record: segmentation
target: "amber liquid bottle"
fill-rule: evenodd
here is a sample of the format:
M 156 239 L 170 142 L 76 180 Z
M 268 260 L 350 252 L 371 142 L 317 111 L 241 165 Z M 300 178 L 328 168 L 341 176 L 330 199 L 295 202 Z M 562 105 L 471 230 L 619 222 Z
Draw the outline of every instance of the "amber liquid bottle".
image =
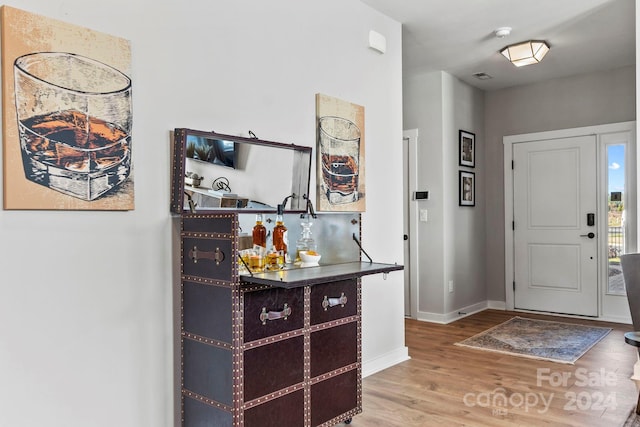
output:
M 263 224 L 262 214 L 256 214 L 256 223 L 253 228 L 252 237 L 252 241 L 253 245 L 257 245 L 266 248 L 267 232 L 266 228 Z
M 273 244 L 274 248 L 278 251 L 282 251 L 286 256 L 287 250 L 287 229 L 283 221 L 283 206 L 279 204 L 276 219 L 276 224 L 273 230 Z

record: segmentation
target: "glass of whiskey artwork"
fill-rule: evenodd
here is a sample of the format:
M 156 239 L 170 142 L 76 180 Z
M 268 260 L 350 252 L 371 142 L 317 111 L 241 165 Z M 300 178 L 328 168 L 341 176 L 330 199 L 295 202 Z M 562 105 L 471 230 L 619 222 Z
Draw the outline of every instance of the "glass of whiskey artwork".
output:
M 121 185 L 129 177 L 131 169 L 131 139 L 130 132 L 132 119 L 131 98 L 131 80 L 120 71 L 99 61 L 75 54 L 58 52 L 35 52 L 17 58 L 14 63 L 15 99 L 22 158 L 26 178 L 33 182 L 74 197 L 89 201 L 94 200 Z
M 344 118 L 332 116 L 324 116 L 319 119 L 319 131 L 320 153 L 322 161 L 322 191 L 327 197 L 330 204 L 342 204 L 355 202 L 359 199 L 358 190 L 359 164 L 361 130 L 351 121 Z

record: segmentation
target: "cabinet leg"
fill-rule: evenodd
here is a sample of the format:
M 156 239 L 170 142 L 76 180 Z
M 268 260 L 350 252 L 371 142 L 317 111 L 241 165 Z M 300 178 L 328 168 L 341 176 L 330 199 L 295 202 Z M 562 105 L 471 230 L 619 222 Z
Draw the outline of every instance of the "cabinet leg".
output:
M 345 420 L 344 423 L 345 424 L 351 424 L 352 420 L 352 418 L 349 418 Z

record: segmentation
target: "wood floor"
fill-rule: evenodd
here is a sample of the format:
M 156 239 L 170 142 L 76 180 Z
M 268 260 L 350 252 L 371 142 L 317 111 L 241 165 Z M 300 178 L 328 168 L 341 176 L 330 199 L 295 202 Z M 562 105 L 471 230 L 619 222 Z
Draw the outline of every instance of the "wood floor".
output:
M 354 417 L 351 425 L 356 427 L 461 426 L 540 426 L 611 427 L 622 426 L 630 413 L 634 410 L 638 395 L 634 383 L 630 379 L 637 356 L 637 349 L 625 344 L 623 334 L 632 328 L 626 325 L 494 310 L 487 310 L 446 325 L 440 325 L 406 319 L 406 341 L 411 359 L 363 379 L 363 413 Z M 572 365 L 541 361 L 455 346 L 454 343 L 474 335 L 509 319 L 514 316 L 526 317 L 611 327 L 613 331 Z M 506 403 L 500 404 L 500 397 L 506 397 Z

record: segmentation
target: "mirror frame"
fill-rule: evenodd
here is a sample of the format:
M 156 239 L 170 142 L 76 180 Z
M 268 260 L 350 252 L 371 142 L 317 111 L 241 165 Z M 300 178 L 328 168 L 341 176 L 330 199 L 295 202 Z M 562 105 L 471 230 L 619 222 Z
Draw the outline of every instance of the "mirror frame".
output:
M 185 199 L 184 182 L 186 166 L 186 144 L 187 136 L 192 135 L 214 139 L 219 139 L 236 142 L 236 147 L 242 144 L 258 145 L 280 150 L 285 149 L 294 151 L 291 188 L 288 194 L 283 194 L 283 199 L 292 193 L 296 196 L 289 198 L 288 209 L 285 205 L 285 212 L 292 213 L 306 213 L 308 205 L 312 157 L 312 147 L 303 146 L 259 139 L 222 134 L 185 128 L 176 128 L 172 133 L 172 141 L 171 145 L 172 153 L 171 203 L 170 211 L 175 214 L 181 215 L 193 213 L 205 213 L 209 212 L 216 213 L 224 212 L 253 213 L 276 213 L 277 207 L 270 209 L 238 208 L 211 208 L 190 210 L 185 208 Z

